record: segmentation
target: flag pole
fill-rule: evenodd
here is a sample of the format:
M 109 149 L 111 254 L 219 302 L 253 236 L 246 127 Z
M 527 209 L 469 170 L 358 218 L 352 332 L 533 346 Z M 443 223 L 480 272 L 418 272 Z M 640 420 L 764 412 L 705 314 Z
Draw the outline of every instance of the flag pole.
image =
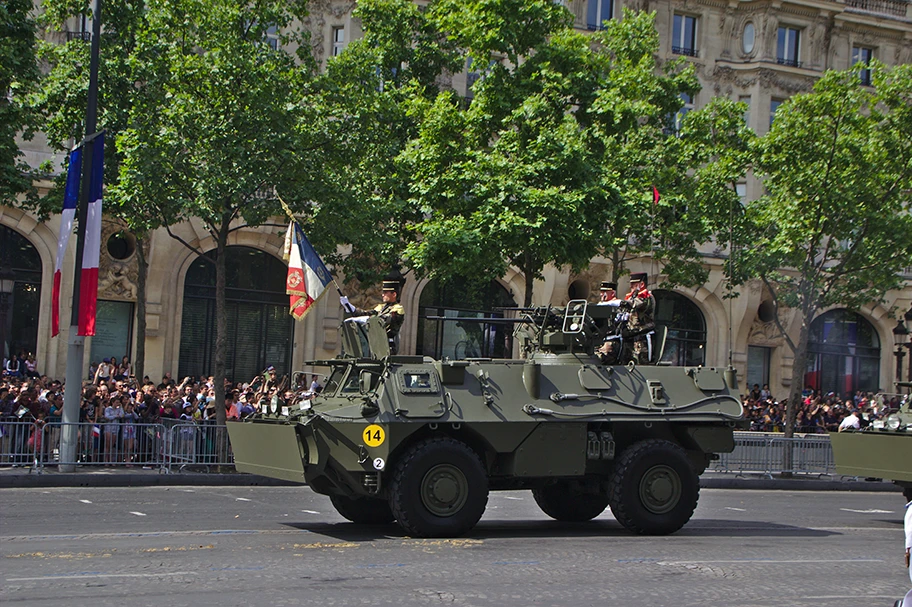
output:
M 292 223 L 296 223 L 297 221 L 291 209 L 281 197 L 275 189 L 274 190 L 275 196 L 279 201 L 283 209 L 286 213 Z M 334 275 L 330 274 L 333 283 L 340 297 L 344 296 L 339 284 L 338 284 Z
M 86 228 L 97 123 L 98 83 L 98 69 L 100 49 L 101 9 L 102 0 L 94 0 L 92 15 L 92 32 L 90 54 L 90 70 L 86 117 L 85 124 L 81 187 L 77 215 L 77 234 L 75 267 L 73 278 L 73 295 L 66 364 L 66 372 L 58 471 L 64 473 L 72 473 L 76 470 L 79 411 L 81 402 L 85 338 L 78 333 L 82 262 L 85 245 Z

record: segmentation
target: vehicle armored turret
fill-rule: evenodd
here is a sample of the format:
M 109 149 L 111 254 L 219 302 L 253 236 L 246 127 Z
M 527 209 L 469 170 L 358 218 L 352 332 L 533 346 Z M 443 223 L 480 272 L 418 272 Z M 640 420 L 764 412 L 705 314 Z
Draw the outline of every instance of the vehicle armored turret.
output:
M 347 322 L 342 325 L 343 354 L 336 359 L 309 361 L 308 366 L 329 368 L 324 388 L 318 395 L 302 389 L 290 405 L 278 403 L 248 419 L 228 424 L 237 470 L 305 483 L 316 492 L 326 494 L 343 518 L 362 524 L 386 524 L 395 520 L 409 536 L 452 537 L 468 533 L 482 517 L 490 491 L 529 489 L 543 512 L 560 521 L 581 522 L 595 518 L 607 508 L 624 527 L 637 534 L 670 534 L 685 526 L 698 504 L 699 476 L 716 455 L 734 450 L 733 429 L 743 417 L 734 370 L 698 366 L 680 367 L 659 364 L 665 340 L 665 327 L 656 328 L 651 365 L 607 364 L 595 353 L 616 310 L 572 300 L 567 306 L 518 309 L 511 320 L 525 357 L 513 359 L 435 359 L 419 356 L 391 355 L 385 331 L 376 317 L 363 325 Z

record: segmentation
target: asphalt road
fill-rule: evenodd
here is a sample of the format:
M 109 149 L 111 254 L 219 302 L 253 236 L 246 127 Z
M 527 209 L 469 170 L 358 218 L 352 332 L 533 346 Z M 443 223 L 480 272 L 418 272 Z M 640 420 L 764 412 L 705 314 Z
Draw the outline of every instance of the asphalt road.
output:
M 528 492 L 492 493 L 484 519 L 468 537 L 448 541 L 405 538 L 396 526 L 364 527 L 345 522 L 324 498 L 303 487 L 181 487 L 87 488 L 0 490 L 0 598 L 1 604 L 92 606 L 373 605 L 559 606 L 852 607 L 890 606 L 908 590 L 902 563 L 902 499 L 899 494 L 878 493 L 703 490 L 695 518 L 681 531 L 668 537 L 636 537 L 623 530 L 608 512 L 589 524 L 573 525 L 553 522 L 540 512 Z

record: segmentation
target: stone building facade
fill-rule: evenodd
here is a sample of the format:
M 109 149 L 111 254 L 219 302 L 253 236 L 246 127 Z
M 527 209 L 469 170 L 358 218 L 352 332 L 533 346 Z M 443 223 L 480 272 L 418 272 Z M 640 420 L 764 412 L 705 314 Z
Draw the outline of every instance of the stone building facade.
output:
M 619 18 L 623 6 L 656 11 L 662 59 L 683 56 L 694 63 L 703 90 L 683 110 L 700 107 L 719 95 L 749 103 L 748 124 L 761 135 L 768 129 L 778 104 L 795 93 L 808 90 L 825 69 L 846 69 L 854 63 L 875 58 L 889 64 L 912 63 L 912 4 L 901 0 L 810 0 L 721 2 L 717 0 L 571 0 L 565 3 L 580 30 L 594 29 L 602 19 Z M 146 371 L 154 380 L 164 374 L 211 372 L 212 291 L 197 255 L 160 230 L 141 244 L 115 224 L 106 221 L 103 230 L 99 293 L 99 336 L 87 341 L 87 360 L 135 353 L 136 247 L 142 245 L 150 264 L 147 302 Z M 663 290 L 657 269 L 648 257 L 627 262 L 626 270 L 647 272 L 659 298 L 659 320 L 673 327 L 667 358 L 677 363 L 722 366 L 732 362 L 749 383 L 769 383 L 774 395 L 785 396 L 791 381 L 791 353 L 779 335 L 774 310 L 759 282 L 749 283 L 734 300 L 726 299 L 721 256 L 707 249 L 705 260 L 710 279 L 699 288 Z M 229 296 L 234 314 L 229 367 L 240 381 L 271 363 L 285 371 L 301 369 L 304 360 L 336 356 L 340 348 L 341 309 L 333 292 L 324 297 L 302 323 L 291 322 L 284 307 L 284 264 L 280 261 L 283 233 L 278 227 L 233 231 L 230 242 L 237 267 Z M 58 337 L 50 337 L 51 296 L 59 217 L 43 223 L 18 209 L 0 206 L 0 255 L 16 276 L 16 290 L 0 304 L 0 318 L 14 347 L 34 351 L 41 371 L 55 377 L 64 377 L 67 321 Z M 817 343 L 808 376 L 822 388 L 836 390 L 889 388 L 894 380 L 893 332 L 897 316 L 912 308 L 912 266 L 904 288 L 857 312 L 822 310 L 815 322 Z M 436 355 L 511 355 L 510 335 L 489 324 L 472 330 L 421 319 L 430 315 L 484 315 L 495 305 L 523 302 L 524 278 L 514 269 L 491 286 L 486 305 L 467 306 L 426 280 L 407 279 L 400 297 L 408 315 L 400 336 L 400 352 Z M 307 23 L 317 59 L 325 62 L 362 34 L 353 16 L 354 1 L 314 0 Z M 598 283 L 613 273 L 609 260 L 596 256 L 587 271 L 578 275 L 550 266 L 533 288 L 533 305 L 563 305 L 570 299 L 594 297 Z M 189 221 L 173 228 L 183 239 L 205 252 L 216 245 L 200 227 Z M 64 265 L 61 319 L 68 319 L 75 251 L 71 242 Z M 35 165 L 54 156 L 41 139 L 22 144 L 28 160 Z M 352 297 L 353 304 L 365 305 L 380 298 L 375 286 Z M 761 183 L 746 180 L 740 192 L 747 201 L 760 195 Z M 778 320 L 796 336 L 799 319 L 785 309 Z M 450 85 L 463 94 L 473 75 L 455 74 Z

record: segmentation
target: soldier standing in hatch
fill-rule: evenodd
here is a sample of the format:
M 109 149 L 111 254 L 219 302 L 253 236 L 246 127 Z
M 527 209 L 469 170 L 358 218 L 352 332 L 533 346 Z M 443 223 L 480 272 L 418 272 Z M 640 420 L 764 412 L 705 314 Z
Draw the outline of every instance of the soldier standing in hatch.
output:
M 370 310 L 361 310 L 354 307 L 345 296 L 340 296 L 340 302 L 347 312 L 356 316 L 378 316 L 383 322 L 389 343 L 390 353 L 394 355 L 398 353 L 398 334 L 404 321 L 404 308 L 398 301 L 398 290 L 401 285 L 401 281 L 388 279 L 383 281 L 382 288 L 382 302 Z
M 628 345 L 632 342 L 630 358 L 638 364 L 649 364 L 652 355 L 655 324 L 654 317 L 656 306 L 654 296 L 648 291 L 646 283 L 647 273 L 636 273 L 630 275 L 630 291 L 625 297 L 625 306 L 630 312 L 623 336 Z

